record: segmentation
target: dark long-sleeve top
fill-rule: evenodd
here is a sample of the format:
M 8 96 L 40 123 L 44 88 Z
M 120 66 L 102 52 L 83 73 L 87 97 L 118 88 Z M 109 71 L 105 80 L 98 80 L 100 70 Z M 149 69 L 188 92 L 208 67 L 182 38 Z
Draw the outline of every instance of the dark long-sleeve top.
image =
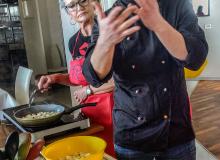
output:
M 115 83 L 114 99 L 115 103 L 113 114 L 114 132 L 114 143 L 120 146 L 128 148 L 142 150 L 146 152 L 161 151 L 166 149 L 189 141 L 195 138 L 194 132 L 191 123 L 189 98 L 187 93 L 184 72 L 184 67 L 194 70 L 198 70 L 204 62 L 208 52 L 208 47 L 203 30 L 199 27 L 197 18 L 193 10 L 192 5 L 189 0 L 160 0 L 159 3 L 161 14 L 173 27 L 183 35 L 188 53 L 186 60 L 182 61 L 172 56 L 162 44 L 154 32 L 148 29 L 139 21 L 135 24 L 142 27 L 139 31 L 126 38 L 119 44 L 116 47 L 113 60 L 112 68 L 109 74 L 102 80 L 98 77 L 90 61 L 94 49 L 99 35 L 98 24 L 95 24 L 91 40 L 92 41 L 87 52 L 86 59 L 83 68 L 83 72 L 86 78 L 92 85 L 97 87 L 103 84 L 113 75 Z M 133 0 L 117 0 L 114 6 L 120 5 L 125 7 Z

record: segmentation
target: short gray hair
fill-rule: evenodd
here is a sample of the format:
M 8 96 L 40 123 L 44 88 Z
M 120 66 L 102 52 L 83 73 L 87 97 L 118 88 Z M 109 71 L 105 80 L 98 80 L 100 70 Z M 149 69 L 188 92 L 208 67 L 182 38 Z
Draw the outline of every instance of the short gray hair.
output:
M 65 5 L 64 0 L 59 0 L 59 3 L 61 8 L 65 8 Z

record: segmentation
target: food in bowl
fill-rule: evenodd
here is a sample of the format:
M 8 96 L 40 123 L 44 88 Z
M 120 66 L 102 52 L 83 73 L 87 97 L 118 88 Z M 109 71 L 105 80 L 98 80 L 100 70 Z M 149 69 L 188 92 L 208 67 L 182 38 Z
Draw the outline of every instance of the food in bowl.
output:
M 66 156 L 62 158 L 58 159 L 61 160 L 81 160 L 85 158 L 86 158 L 91 155 L 90 153 L 80 152 L 78 153 L 77 153 L 73 155 Z
M 41 119 L 46 118 L 57 115 L 59 113 L 57 112 L 38 112 L 40 113 L 31 114 L 25 115 L 27 116 L 22 117 L 22 120 L 28 120 Z
M 85 158 L 81 158 L 80 160 L 103 160 L 104 152 L 104 151 L 106 147 L 106 142 L 102 139 L 97 137 L 91 136 L 77 136 L 75 137 L 70 137 L 59 140 L 50 144 L 43 149 L 41 153 L 43 157 L 47 160 L 59 160 L 64 157 L 74 155 L 77 153 L 82 153 L 80 152 L 86 153 L 90 153 L 90 155 L 89 156 Z

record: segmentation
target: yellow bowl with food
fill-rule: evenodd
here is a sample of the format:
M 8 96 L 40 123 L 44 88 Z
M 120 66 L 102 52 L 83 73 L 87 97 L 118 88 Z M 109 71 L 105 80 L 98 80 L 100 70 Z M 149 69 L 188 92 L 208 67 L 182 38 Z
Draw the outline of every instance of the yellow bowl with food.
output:
M 106 142 L 102 139 L 97 137 L 89 136 L 78 136 L 74 137 L 71 137 L 60 140 L 53 143 L 47 146 L 42 150 L 42 154 L 46 160 L 103 160 L 104 152 L 104 151 L 106 147 Z

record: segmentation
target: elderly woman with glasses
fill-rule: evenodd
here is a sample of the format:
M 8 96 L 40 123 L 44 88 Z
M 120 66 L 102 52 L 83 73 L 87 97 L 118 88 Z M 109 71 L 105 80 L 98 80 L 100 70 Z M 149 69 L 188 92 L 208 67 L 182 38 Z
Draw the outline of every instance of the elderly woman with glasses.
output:
M 70 69 L 68 74 L 60 74 L 62 73 L 41 76 L 41 77 L 38 83 L 38 88 L 42 90 L 42 92 L 47 91 L 49 86 L 55 83 L 71 85 L 76 86 L 83 86 L 79 89 L 75 90 L 74 95 L 75 100 L 80 103 L 98 102 L 96 107 L 88 108 L 83 109 L 84 113 L 88 116 L 93 120 L 102 124 L 103 123 L 100 117 L 101 115 L 105 116 L 107 115 L 108 120 L 108 124 L 111 124 L 111 112 L 113 104 L 113 98 L 112 93 L 114 86 L 113 80 L 109 80 L 109 81 L 98 88 L 93 87 L 87 82 L 82 73 L 82 66 L 84 61 L 87 48 L 90 42 L 90 37 L 92 29 L 94 22 L 94 9 L 92 5 L 92 0 L 63 0 L 65 5 L 65 9 L 70 17 L 72 21 L 79 24 L 80 28 L 78 32 L 70 38 L 69 43 L 69 50 L 72 55 L 72 59 L 70 63 Z M 100 114 L 99 117 L 93 113 L 96 112 L 96 114 Z
M 74 98 L 80 103 L 84 101 L 89 95 L 103 93 L 112 91 L 114 87 L 114 84 L 112 80 L 98 88 L 95 88 L 88 84 L 84 78 L 81 71 L 81 67 L 84 60 L 85 54 L 90 41 L 90 37 L 92 29 L 94 22 L 94 9 L 91 3 L 91 0 L 63 0 L 65 5 L 65 9 L 70 17 L 72 22 L 78 23 L 80 27 L 79 31 L 70 38 L 69 43 L 69 49 L 73 59 L 70 63 L 71 63 L 70 68 L 70 74 L 63 74 L 57 73 L 59 74 L 46 75 L 41 77 L 38 83 L 38 88 L 46 91 L 50 85 L 56 83 L 72 85 L 82 85 L 83 87 L 79 89 L 74 92 Z

